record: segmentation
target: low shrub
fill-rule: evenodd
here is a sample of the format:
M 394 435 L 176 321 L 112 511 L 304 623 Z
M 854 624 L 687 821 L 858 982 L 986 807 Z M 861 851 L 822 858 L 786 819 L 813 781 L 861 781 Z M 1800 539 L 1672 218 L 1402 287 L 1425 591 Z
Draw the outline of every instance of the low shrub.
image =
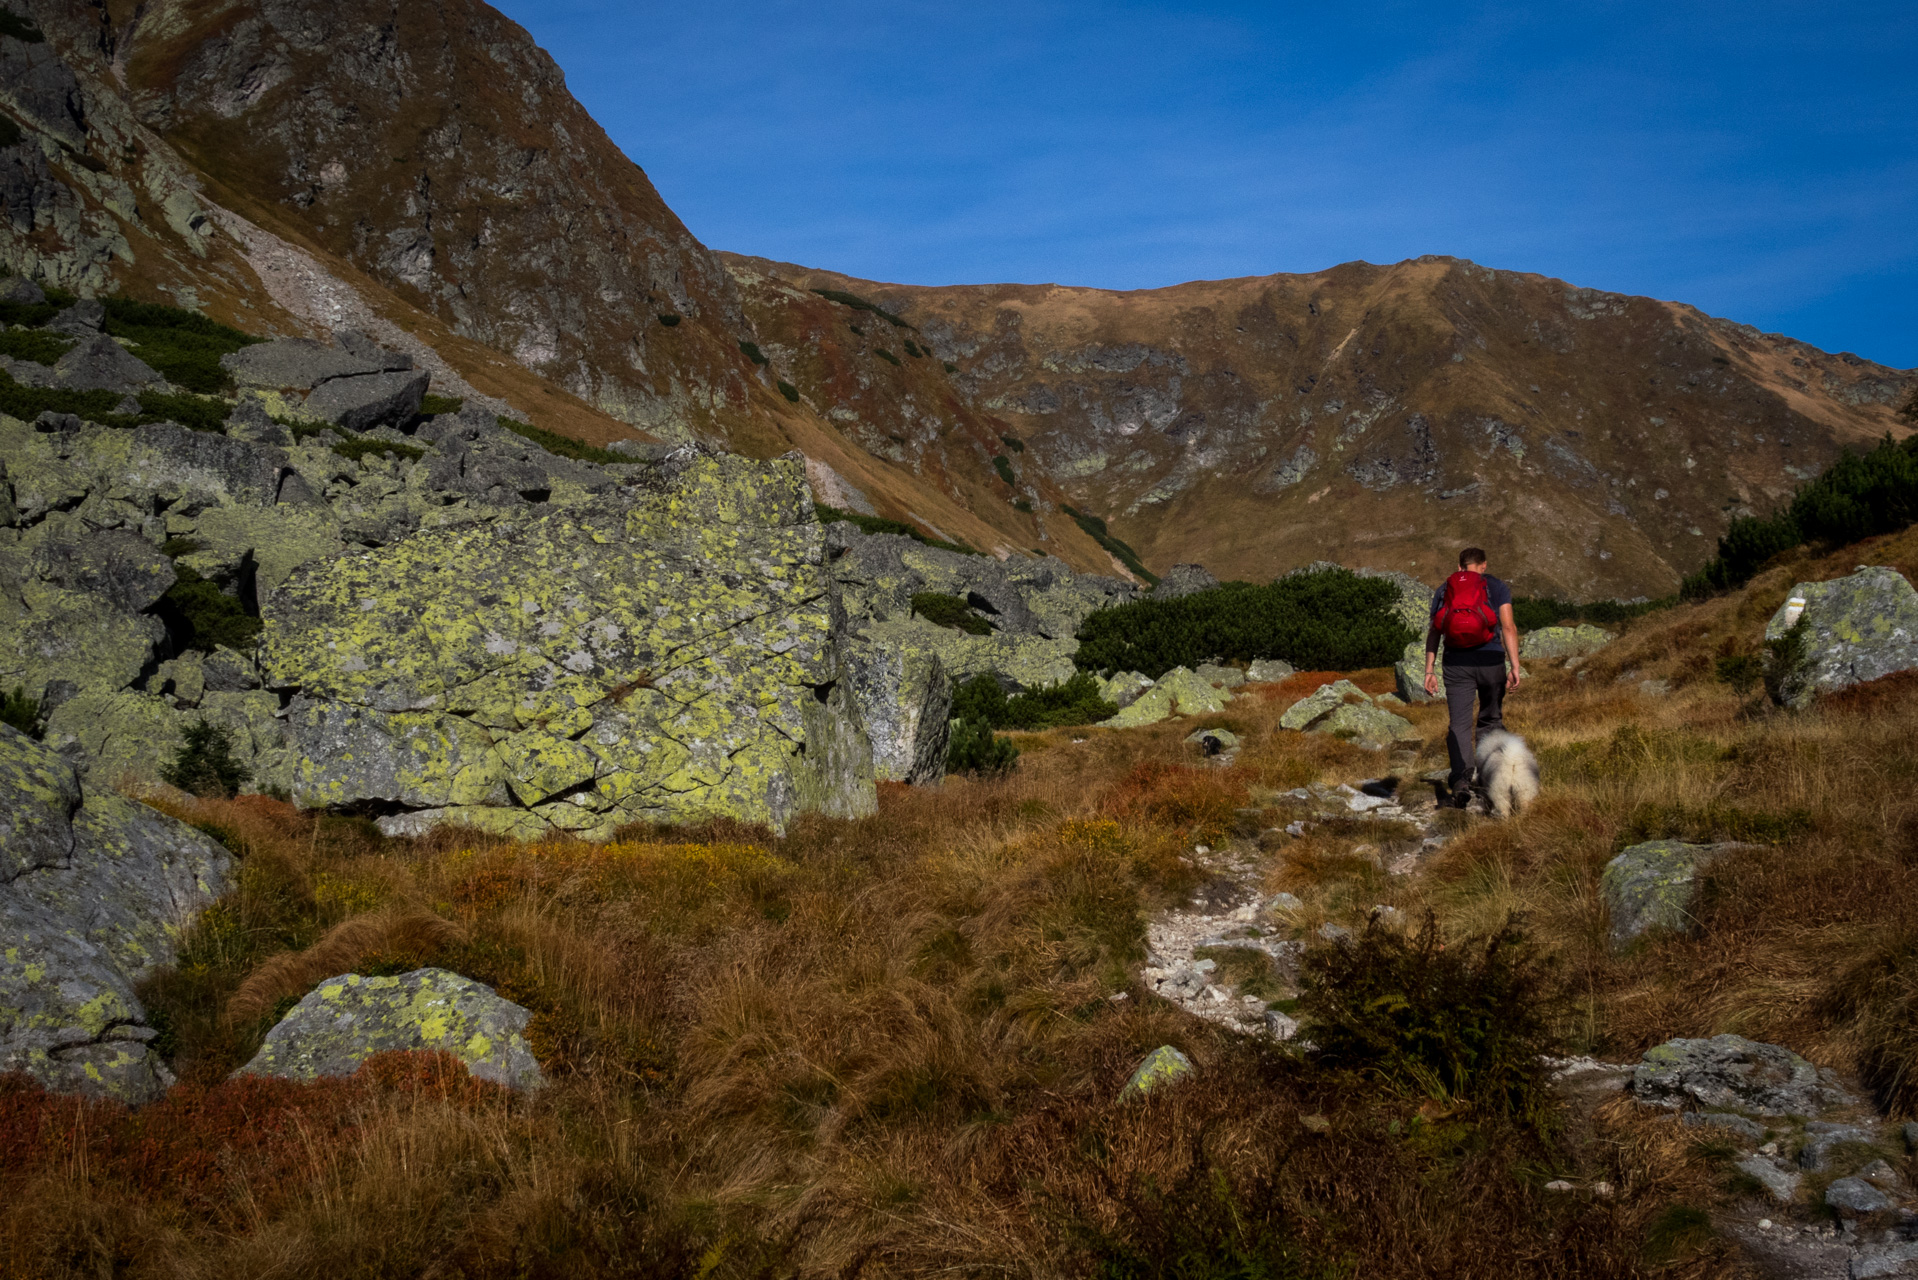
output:
M 988 777 L 1004 776 L 1015 768 L 1020 752 L 1011 742 L 997 736 L 989 725 L 978 721 L 957 719 L 951 722 L 946 765 L 948 773 L 962 773 Z
M 198 432 L 219 433 L 224 431 L 226 419 L 232 411 L 233 405 L 222 398 L 188 393 L 170 393 L 147 391 L 137 396 L 143 421 L 170 421 Z
M 754 342 L 739 339 L 738 345 L 741 352 L 755 365 L 763 366 L 769 363 L 768 359 Z
M 1034 508 L 1030 499 L 1025 497 L 1018 497 L 1013 503 L 1014 508 L 1020 512 L 1029 514 L 1033 512 Z
M 776 384 L 777 389 L 781 395 L 791 403 L 799 403 L 800 393 L 795 385 L 780 379 Z
M 603 464 L 631 461 L 607 449 L 591 445 L 511 418 L 502 417 L 497 420 L 498 425 L 528 440 L 555 455 L 575 460 Z
M 1304 953 L 1300 981 L 1301 1037 L 1315 1046 L 1314 1057 L 1322 1067 L 1361 1074 L 1402 1092 L 1531 1122 L 1542 1121 L 1550 1106 L 1547 1075 L 1540 1059 L 1558 1048 L 1551 1021 L 1555 1000 L 1546 960 L 1533 948 L 1513 918 L 1489 935 L 1447 945 L 1429 912 L 1421 930 L 1410 935 L 1375 922 L 1355 939 L 1316 946 Z
M 931 592 L 914 593 L 911 602 L 912 612 L 941 627 L 960 630 L 972 635 L 989 635 L 993 629 L 990 623 L 970 607 L 964 599 L 950 594 Z
M 138 302 L 118 296 L 102 299 L 106 312 L 103 328 L 108 335 L 130 340 L 132 353 L 170 381 L 198 394 L 216 394 L 232 389 L 231 375 L 220 365 L 220 357 L 262 340 L 192 311 L 160 304 Z
M 425 450 L 420 447 L 398 443 L 376 438 L 356 437 L 334 443 L 331 448 L 335 454 L 359 463 L 369 456 L 388 456 L 415 463 L 425 456 Z
M 1009 485 L 1016 485 L 1016 477 L 1012 469 L 1008 458 L 1003 455 L 997 455 L 992 458 L 993 468 L 1004 482 Z
M 1147 569 L 1135 551 L 1127 544 L 1110 533 L 1103 519 L 1079 511 L 1063 503 L 1060 508 L 1086 533 L 1105 550 L 1117 558 L 1129 571 L 1150 584 L 1156 585 L 1160 579 Z
M 432 416 L 456 414 L 463 408 L 464 399 L 429 393 L 423 397 L 419 413 L 423 416 Z
M 1741 696 L 1750 692 L 1763 680 L 1764 668 L 1762 660 L 1752 653 L 1733 653 L 1721 655 L 1716 659 L 1714 669 L 1716 680 L 1730 686 Z
M 163 596 L 158 611 L 181 648 L 208 651 L 222 645 L 243 651 L 254 642 L 261 628 L 261 622 L 248 614 L 238 600 L 222 592 L 217 584 L 207 580 L 193 568 L 175 563 L 176 582 Z
M 1811 541 L 1841 545 L 1900 530 L 1918 520 L 1918 435 L 1896 442 L 1888 436 L 1868 453 L 1844 455 L 1798 492 L 1786 509 L 1767 517 L 1745 517 L 1734 520 L 1719 542 L 1716 558 L 1685 579 L 1680 595 L 1690 600 L 1745 584 L 1770 558 Z
M 41 728 L 40 702 L 28 696 L 23 686 L 16 685 L 12 692 L 0 697 L 0 722 L 5 724 L 30 737 L 38 737 Z
M 62 334 L 36 329 L 19 330 L 5 329 L 0 331 L 0 355 L 41 365 L 50 366 L 75 345 L 75 339 Z
M 1614 625 L 1678 604 L 1677 596 L 1645 601 L 1598 601 L 1580 604 L 1548 598 L 1515 596 L 1513 601 L 1514 621 L 1520 631 L 1529 631 L 1556 625 L 1584 623 Z
M 911 330 L 916 328 L 896 315 L 856 295 L 845 291 L 829 289 L 813 289 L 812 292 L 829 300 L 839 303 L 855 310 L 869 312 L 887 321 L 896 328 Z
M 1001 441 L 1009 450 L 1015 453 L 1024 453 L 1026 446 L 1022 440 L 1014 436 L 1008 434 L 999 436 Z
M 901 367 L 901 361 L 892 353 L 888 349 L 875 347 L 873 349 L 873 354 L 897 367 Z
M 667 328 L 676 327 L 681 321 L 682 317 L 674 313 L 659 313 L 657 317 L 659 324 Z
M 202 718 L 185 728 L 183 745 L 178 749 L 172 762 L 161 770 L 164 781 L 194 795 L 230 797 L 252 777 L 251 770 L 234 757 L 231 730 Z
M 0 370 L 0 412 L 31 423 L 43 412 L 73 414 L 89 421 L 115 427 L 131 427 L 142 422 L 141 416 L 120 414 L 116 410 L 124 397 L 117 393 L 100 390 L 79 391 L 63 388 L 33 387 L 21 384 Z
M 1801 617 L 1795 625 L 1783 634 L 1766 642 L 1763 660 L 1763 679 L 1768 695 L 1776 702 L 1782 704 L 1792 691 L 1802 672 L 1807 660 L 1808 619 Z
M 904 340 L 903 345 L 907 355 L 914 358 L 922 358 L 929 353 L 921 348 L 910 338 Z
M 1397 588 L 1388 581 L 1361 577 L 1341 568 L 1288 576 L 1266 586 L 1232 583 L 1172 600 L 1138 600 L 1097 611 L 1088 617 L 1079 632 L 1080 648 L 1073 661 L 1084 670 L 1139 671 L 1154 678 L 1173 668 L 1214 660 L 1239 661 L 1281 657 L 1301 670 L 1351 670 L 1386 665 L 1396 660 L 1416 634 L 1396 616 Z
M 925 545 L 969 555 L 982 554 L 964 544 L 939 540 L 928 536 L 912 525 L 875 516 L 869 516 L 815 502 L 815 513 L 822 524 L 840 522 L 851 523 L 865 534 L 892 534 L 909 537 Z
M 1084 671 L 1059 684 L 1009 696 L 989 673 L 973 677 L 955 689 L 951 717 L 987 724 L 993 728 L 1031 731 L 1093 723 L 1116 716 L 1118 707 L 1100 696 L 1097 680 Z
M 958 372 L 959 368 L 956 364 L 949 362 L 945 362 L 943 366 L 946 373 L 953 374 Z

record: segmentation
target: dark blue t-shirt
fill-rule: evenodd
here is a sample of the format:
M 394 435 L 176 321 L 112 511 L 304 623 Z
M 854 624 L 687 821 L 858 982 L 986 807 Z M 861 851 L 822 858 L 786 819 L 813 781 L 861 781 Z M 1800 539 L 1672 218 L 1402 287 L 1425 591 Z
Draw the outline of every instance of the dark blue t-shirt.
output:
M 1503 664 L 1505 659 L 1500 628 L 1495 626 L 1492 639 L 1484 645 L 1467 647 L 1455 645 L 1448 637 L 1444 643 L 1444 662 L 1462 666 Z M 1484 579 L 1489 602 L 1496 618 L 1499 609 L 1512 603 L 1513 598 L 1509 586 L 1493 575 L 1485 574 Z M 1434 595 L 1429 616 L 1434 622 L 1445 602 L 1446 588 L 1442 583 Z

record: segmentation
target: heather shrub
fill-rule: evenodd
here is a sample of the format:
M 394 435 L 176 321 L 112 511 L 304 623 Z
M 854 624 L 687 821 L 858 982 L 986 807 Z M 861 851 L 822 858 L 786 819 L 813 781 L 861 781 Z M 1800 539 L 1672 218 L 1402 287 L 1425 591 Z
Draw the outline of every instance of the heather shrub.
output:
M 162 768 L 162 776 L 168 783 L 194 795 L 230 797 L 252 777 L 251 771 L 233 755 L 232 732 L 224 726 L 212 724 L 202 718 L 184 728 L 184 741 L 170 764 Z
M 993 628 L 988 621 L 971 608 L 966 600 L 952 594 L 933 592 L 914 593 L 911 602 L 912 613 L 942 627 L 960 630 L 973 635 L 989 635 Z
M 980 720 L 954 719 L 951 724 L 946 767 L 949 773 L 973 774 L 988 777 L 1002 776 L 1015 768 L 1020 752 L 1011 742 L 997 736 L 990 725 Z
M 115 297 L 102 299 L 106 312 L 103 328 L 108 335 L 130 340 L 132 353 L 169 380 L 195 393 L 210 395 L 232 390 L 232 376 L 219 364 L 221 356 L 263 340 L 185 309 Z
M 1094 612 L 1081 627 L 1075 663 L 1087 671 L 1138 671 L 1155 678 L 1174 667 L 1207 662 L 1283 658 L 1302 670 L 1348 670 L 1387 665 L 1396 660 L 1415 633 L 1393 613 L 1398 589 L 1387 581 L 1360 577 L 1340 568 L 1286 577 L 1264 587 L 1235 582 L 1172 600 L 1139 600 Z
M 604 464 L 630 461 L 606 449 L 591 445 L 514 419 L 502 417 L 498 419 L 498 425 L 530 441 L 550 453 L 575 460 Z
M 38 737 L 40 728 L 40 702 L 27 695 L 23 686 L 16 685 L 11 693 L 0 696 L 0 722 L 10 726 L 29 737 Z
M 163 597 L 157 610 L 181 649 L 209 651 L 220 645 L 244 651 L 253 643 L 261 628 L 260 620 L 249 615 L 239 600 L 222 592 L 216 583 L 206 580 L 193 567 L 175 562 L 176 581 Z

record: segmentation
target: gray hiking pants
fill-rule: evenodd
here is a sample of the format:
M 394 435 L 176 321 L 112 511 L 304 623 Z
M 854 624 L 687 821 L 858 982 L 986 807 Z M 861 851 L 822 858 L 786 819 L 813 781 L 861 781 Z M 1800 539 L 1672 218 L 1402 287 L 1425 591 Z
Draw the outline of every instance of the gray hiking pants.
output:
M 1450 769 L 1449 787 L 1455 793 L 1472 781 L 1475 765 L 1475 743 L 1477 734 L 1503 728 L 1502 703 L 1506 687 L 1506 667 L 1503 662 L 1493 665 L 1463 665 L 1446 662 L 1443 668 L 1443 681 L 1449 716 L 1447 743 Z

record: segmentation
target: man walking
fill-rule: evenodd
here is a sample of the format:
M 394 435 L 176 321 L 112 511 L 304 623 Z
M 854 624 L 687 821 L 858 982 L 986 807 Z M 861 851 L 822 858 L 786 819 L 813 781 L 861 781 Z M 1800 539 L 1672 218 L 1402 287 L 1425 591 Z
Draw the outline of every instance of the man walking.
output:
M 1459 556 L 1460 570 L 1450 576 L 1434 595 L 1427 637 L 1424 689 L 1433 696 L 1439 691 L 1434 665 L 1442 639 L 1444 643 L 1444 686 L 1448 707 L 1449 803 L 1463 809 L 1469 801 L 1477 734 L 1503 728 L 1502 703 L 1505 692 L 1522 683 L 1510 586 L 1488 573 L 1485 550 L 1469 546 Z

